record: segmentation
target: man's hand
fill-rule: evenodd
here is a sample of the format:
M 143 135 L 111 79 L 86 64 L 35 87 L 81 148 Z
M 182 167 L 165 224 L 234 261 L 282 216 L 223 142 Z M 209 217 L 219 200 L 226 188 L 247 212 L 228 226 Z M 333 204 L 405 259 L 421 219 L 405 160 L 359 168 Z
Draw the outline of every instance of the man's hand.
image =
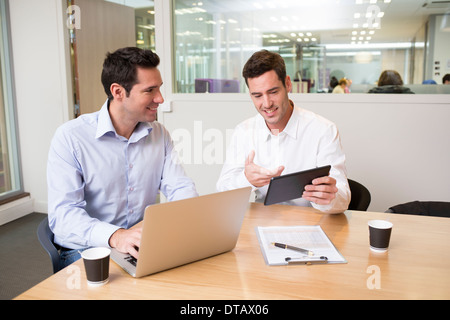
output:
M 257 187 L 261 187 L 267 185 L 270 181 L 272 177 L 280 176 L 283 170 L 284 170 L 284 166 L 281 166 L 274 170 L 270 170 L 259 166 L 254 163 L 255 151 L 251 151 L 245 162 L 245 170 L 244 172 L 247 179 L 253 186 Z
M 116 248 L 119 251 L 123 253 L 127 253 L 131 254 L 134 258 L 138 259 L 139 254 L 138 249 L 140 245 L 141 238 L 142 232 L 142 228 L 133 228 L 128 230 L 124 229 L 119 229 L 113 233 L 109 240 L 109 244 L 112 248 Z
M 305 186 L 305 190 L 303 193 L 302 197 L 307 200 L 315 203 L 321 205 L 326 205 L 330 204 L 335 197 L 338 190 L 336 186 L 336 181 L 334 178 L 327 176 L 321 177 L 313 180 L 311 185 Z

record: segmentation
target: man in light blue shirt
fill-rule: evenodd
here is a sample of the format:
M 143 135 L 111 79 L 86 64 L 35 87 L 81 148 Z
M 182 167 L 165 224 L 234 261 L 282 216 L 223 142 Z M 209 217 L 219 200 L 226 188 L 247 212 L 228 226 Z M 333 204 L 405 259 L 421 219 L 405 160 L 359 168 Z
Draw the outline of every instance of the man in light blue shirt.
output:
M 169 133 L 162 125 L 156 121 L 158 105 L 164 102 L 160 89 L 163 83 L 158 69 L 159 57 L 151 51 L 130 47 L 121 49 L 107 55 L 103 66 L 102 81 L 108 99 L 99 112 L 87 114 L 66 123 L 57 129 L 50 148 L 47 171 L 49 216 L 49 225 L 55 235 L 55 243 L 61 246 L 61 262 L 63 267 L 80 258 L 78 251 L 86 248 L 99 246 L 116 248 L 137 258 L 141 235 L 141 228 L 128 229 L 143 219 L 143 214 L 146 206 L 155 203 L 159 190 L 171 201 L 193 197 L 198 195 L 192 180 L 186 176 L 184 170 L 180 164 Z

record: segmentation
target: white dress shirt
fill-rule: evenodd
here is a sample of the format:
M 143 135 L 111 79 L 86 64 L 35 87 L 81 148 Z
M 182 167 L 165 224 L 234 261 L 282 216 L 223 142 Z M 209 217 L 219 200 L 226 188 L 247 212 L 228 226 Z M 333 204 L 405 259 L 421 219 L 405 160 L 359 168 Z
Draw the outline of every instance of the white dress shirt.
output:
M 168 131 L 159 122 L 139 123 L 131 136 L 128 140 L 116 133 L 108 111 L 107 102 L 99 112 L 83 115 L 76 119 L 66 123 L 57 129 L 50 147 L 47 172 L 48 192 L 49 225 L 55 235 L 55 243 L 70 249 L 78 249 L 93 246 L 109 247 L 109 238 L 119 228 L 127 229 L 143 219 L 144 211 L 147 205 L 154 204 L 160 189 L 169 201 L 193 197 L 198 195 L 192 180 L 186 176 L 175 151 Z
M 334 123 L 310 111 L 305 110 L 295 106 L 293 112 L 284 130 L 277 135 L 273 135 L 267 126 L 263 117 L 259 114 L 239 124 L 235 129 L 228 149 L 225 163 L 216 186 L 219 192 L 246 186 L 252 186 L 255 192 L 257 202 L 263 202 L 267 192 L 268 185 L 257 189 L 251 185 L 244 173 L 246 159 L 251 150 L 255 150 L 254 164 L 269 169 L 275 169 L 282 165 L 286 167 L 282 175 L 327 165 L 332 165 L 330 176 L 337 180 L 338 193 L 330 205 L 318 205 L 301 198 L 284 202 L 284 204 L 303 206 L 312 206 L 324 212 L 331 213 L 343 212 L 347 209 L 350 201 L 350 192 L 346 175 L 345 158 L 341 145 L 338 129 Z

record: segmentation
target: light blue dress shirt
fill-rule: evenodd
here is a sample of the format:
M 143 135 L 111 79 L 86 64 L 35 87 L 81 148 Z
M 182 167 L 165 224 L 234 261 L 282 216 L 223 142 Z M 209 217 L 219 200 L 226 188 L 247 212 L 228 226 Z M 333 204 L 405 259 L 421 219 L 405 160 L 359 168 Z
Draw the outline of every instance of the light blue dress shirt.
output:
M 142 220 L 146 206 L 154 204 L 160 190 L 169 201 L 178 200 L 198 196 L 193 180 L 187 177 L 179 161 L 169 133 L 159 122 L 139 123 L 129 140 L 116 134 L 108 110 L 108 101 L 100 111 L 82 116 L 66 123 L 57 129 L 50 147 L 47 170 L 48 192 L 49 225 L 55 235 L 55 243 L 69 249 L 79 249 L 94 246 L 109 247 L 109 238 L 119 228 L 127 229 Z

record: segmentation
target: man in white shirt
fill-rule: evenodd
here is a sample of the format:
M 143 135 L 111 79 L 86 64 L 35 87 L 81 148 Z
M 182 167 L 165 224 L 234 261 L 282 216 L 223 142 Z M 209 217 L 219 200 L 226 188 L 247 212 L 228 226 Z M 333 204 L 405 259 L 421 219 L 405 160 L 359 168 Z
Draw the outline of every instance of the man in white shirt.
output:
M 223 191 L 251 185 L 256 193 L 256 202 L 263 202 L 266 194 L 269 182 L 272 177 L 326 165 L 332 166 L 329 176 L 316 178 L 311 185 L 306 186 L 302 198 L 288 201 L 284 204 L 304 206 L 312 206 L 326 213 L 339 213 L 347 209 L 350 201 L 350 191 L 346 175 L 345 156 L 342 149 L 338 130 L 335 124 L 320 116 L 295 106 L 288 96 L 292 86 L 290 77 L 286 75 L 285 63 L 280 55 L 264 50 L 254 53 L 245 66 L 243 72 L 253 102 L 259 114 L 243 122 L 236 127 L 228 150 L 226 160 L 217 184 L 217 190 Z

